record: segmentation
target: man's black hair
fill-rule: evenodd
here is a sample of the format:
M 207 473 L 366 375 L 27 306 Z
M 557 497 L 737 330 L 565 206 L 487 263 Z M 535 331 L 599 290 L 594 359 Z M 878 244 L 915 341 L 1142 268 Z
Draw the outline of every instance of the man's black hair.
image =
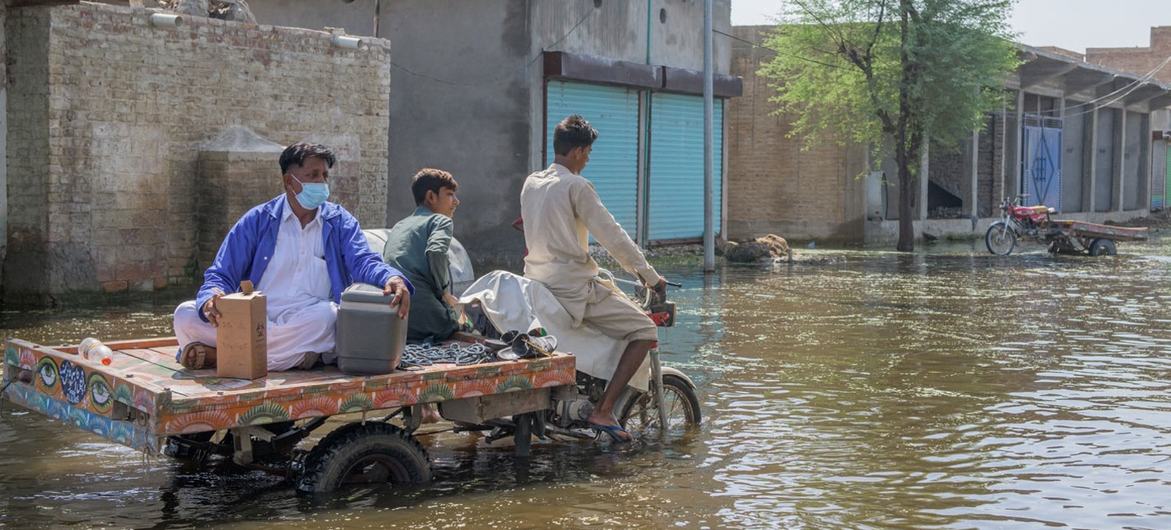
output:
M 336 162 L 336 157 L 333 151 L 325 145 L 302 142 L 297 142 L 287 147 L 282 153 L 279 160 L 282 175 L 287 173 L 290 166 L 294 165 L 303 166 L 306 159 L 313 158 L 319 158 L 325 161 L 328 167 L 331 169 Z
M 598 131 L 590 125 L 588 121 L 580 115 L 575 114 L 564 118 L 554 129 L 554 152 L 558 155 L 567 155 L 574 148 L 591 146 L 598 137 Z
M 422 205 L 425 199 L 427 191 L 431 191 L 439 195 L 441 189 L 446 188 L 452 189 L 453 192 L 458 190 L 458 184 L 450 173 L 439 169 L 429 168 L 423 168 L 413 177 L 411 187 L 412 192 L 416 205 Z

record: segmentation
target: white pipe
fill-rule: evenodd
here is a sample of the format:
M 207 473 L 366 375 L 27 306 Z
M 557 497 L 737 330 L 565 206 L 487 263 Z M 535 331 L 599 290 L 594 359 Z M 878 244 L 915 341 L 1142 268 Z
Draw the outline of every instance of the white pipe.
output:
M 344 48 L 357 49 L 361 43 L 361 39 L 360 38 L 344 35 L 332 35 L 331 40 L 333 45 Z
M 150 24 L 157 27 L 165 27 L 176 28 L 181 26 L 183 22 L 183 17 L 177 14 L 157 13 L 152 13 L 149 17 Z

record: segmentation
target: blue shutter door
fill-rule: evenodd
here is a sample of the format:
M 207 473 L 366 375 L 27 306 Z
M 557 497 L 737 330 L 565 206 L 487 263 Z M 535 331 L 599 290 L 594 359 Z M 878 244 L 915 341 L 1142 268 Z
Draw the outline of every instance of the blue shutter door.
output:
M 1026 126 L 1022 129 L 1024 133 L 1023 178 L 1022 186 L 1023 192 L 1030 195 L 1023 201 L 1026 206 L 1045 205 L 1061 211 L 1061 155 L 1062 129 Z
M 704 225 L 703 170 L 703 97 L 662 93 L 652 95 L 650 135 L 649 216 L 649 239 L 653 241 L 702 238 Z M 716 99 L 714 103 L 713 128 L 714 153 L 713 178 L 714 189 L 713 208 L 713 227 L 716 233 L 720 232 L 722 216 L 723 99 Z
M 632 235 L 637 233 L 637 217 L 638 133 L 639 91 L 632 89 L 559 81 L 548 81 L 546 97 L 546 165 L 551 164 L 554 159 L 553 144 L 553 131 L 557 124 L 568 115 L 581 114 L 599 131 L 599 136 L 593 147 L 589 161 L 583 173 L 594 185 L 603 203 L 627 232 Z

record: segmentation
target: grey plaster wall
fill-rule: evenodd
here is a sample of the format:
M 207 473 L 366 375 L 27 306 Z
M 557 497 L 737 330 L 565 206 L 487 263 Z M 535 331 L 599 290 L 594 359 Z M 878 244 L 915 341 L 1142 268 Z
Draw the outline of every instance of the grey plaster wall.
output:
M 1152 177 L 1153 183 L 1152 188 L 1156 190 L 1162 189 L 1163 201 L 1162 208 L 1168 208 L 1167 197 L 1166 174 L 1168 159 L 1167 154 L 1168 142 L 1164 140 L 1152 141 Z
M 534 43 L 535 48 L 598 55 L 639 63 L 646 62 L 649 44 L 650 63 L 694 69 L 703 69 L 703 0 L 563 0 L 531 0 Z M 717 33 L 713 41 L 716 73 L 728 73 L 730 69 L 732 44 L 728 38 Z M 730 0 L 715 0 L 713 8 L 713 29 L 731 34 Z M 648 12 L 651 39 L 647 41 Z
M 1115 109 L 1100 109 L 1098 113 L 1098 133 L 1096 149 L 1095 179 L 1095 211 L 1109 211 L 1112 203 L 1113 195 L 1113 171 L 1115 162 L 1114 149 L 1116 123 L 1119 111 Z
M 456 235 L 467 246 L 475 262 L 513 260 L 523 253 L 523 238 L 508 226 L 519 215 L 518 192 L 525 176 L 543 165 L 544 81 L 539 55 L 543 51 L 566 51 L 643 63 L 650 45 L 650 63 L 696 69 L 703 68 L 703 1 L 689 0 L 381 0 L 378 36 L 389 39 L 393 50 L 389 174 L 387 226 L 411 212 L 414 205 L 409 193 L 409 178 L 421 167 L 432 166 L 450 170 L 461 184 L 460 193 L 464 203 L 456 217 Z M 344 27 L 349 34 L 368 35 L 374 33 L 374 0 L 249 0 L 259 23 L 320 29 L 327 26 Z M 720 74 L 731 71 L 731 40 L 719 34 L 714 37 L 715 68 Z M 731 33 L 730 0 L 715 0 L 714 29 Z
M 7 180 L 7 85 L 6 81 L 0 83 L 0 271 L 2 271 L 7 249 L 7 221 L 8 213 Z M 6 27 L 7 11 L 7 2 L 0 3 L 0 80 L 7 80 L 7 47 L 6 43 L 7 35 Z M 0 274 L 0 292 L 3 292 L 3 274 Z
M 461 0 L 405 0 L 383 3 L 381 34 L 391 39 L 393 51 L 390 144 L 387 227 L 410 213 L 415 206 L 409 190 L 410 179 L 420 167 L 437 167 L 450 171 L 460 183 L 459 194 L 463 203 L 455 218 L 455 232 L 476 263 L 505 259 L 519 261 L 523 251 L 523 237 L 508 226 L 519 214 L 518 198 L 523 178 L 529 174 L 530 130 L 530 91 L 534 89 L 527 72 L 541 67 L 530 55 L 530 34 L 527 30 L 528 0 L 465 1 Z
M 8 66 L 7 93 L 10 107 L 6 121 L 19 124 L 6 139 L 6 152 L 21 154 L 7 161 L 8 202 L 11 208 L 7 216 L 8 248 L 0 275 L 7 295 L 16 286 L 27 292 L 45 292 L 50 280 L 45 266 L 54 250 L 48 242 L 47 231 L 49 192 L 48 188 L 49 132 L 49 95 L 48 40 L 50 23 L 49 8 L 29 7 L 9 10 L 5 20 L 6 48 L 9 56 L 21 58 Z
M 260 24 L 307 28 L 320 30 L 326 27 L 344 28 L 347 34 L 373 36 L 376 0 L 250 0 L 248 4 Z M 390 3 L 390 0 L 382 0 L 383 7 Z
M 1062 175 L 1061 212 L 1077 212 L 1082 211 L 1082 192 L 1083 182 L 1086 177 L 1084 170 L 1086 122 L 1087 115 L 1071 115 L 1077 113 L 1076 108 L 1067 119 L 1063 119 L 1062 145 Z M 1068 101 L 1067 106 L 1076 105 L 1076 102 Z
M 1135 112 L 1127 112 L 1125 144 L 1123 153 L 1124 159 L 1123 188 L 1123 206 L 1125 210 L 1133 210 L 1142 207 L 1139 200 L 1141 187 L 1146 180 L 1147 167 L 1144 147 L 1149 141 L 1146 131 L 1146 115 Z

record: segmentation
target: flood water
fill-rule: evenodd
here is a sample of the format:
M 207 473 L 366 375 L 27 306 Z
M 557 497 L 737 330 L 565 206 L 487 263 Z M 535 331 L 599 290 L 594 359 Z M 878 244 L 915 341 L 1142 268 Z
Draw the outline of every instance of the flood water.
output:
M 708 281 L 687 266 L 665 267 L 665 274 L 686 284 L 672 296 L 679 304 L 678 326 L 662 334 L 666 362 L 687 372 L 699 386 L 705 426 L 690 437 L 618 450 L 591 443 L 537 444 L 528 463 L 514 459 L 508 447 L 488 446 L 472 435 L 441 434 L 422 439 L 435 464 L 435 483 L 419 490 L 361 489 L 326 498 L 298 497 L 289 483 L 262 473 L 223 466 L 191 471 L 163 457 L 149 458 L 4 403 L 0 415 L 0 527 L 24 528 L 72 525 L 152 528 L 235 527 L 338 528 L 535 528 L 539 527 L 826 528 L 1171 528 L 1171 240 L 1121 245 L 1119 258 L 1050 257 L 1039 252 L 996 259 L 973 245 L 935 246 L 912 256 L 870 251 L 816 251 L 834 264 L 769 267 L 726 267 Z M 0 314 L 0 333 L 53 344 L 96 334 L 110 339 L 170 334 L 170 313 L 174 300 L 107 310 Z

